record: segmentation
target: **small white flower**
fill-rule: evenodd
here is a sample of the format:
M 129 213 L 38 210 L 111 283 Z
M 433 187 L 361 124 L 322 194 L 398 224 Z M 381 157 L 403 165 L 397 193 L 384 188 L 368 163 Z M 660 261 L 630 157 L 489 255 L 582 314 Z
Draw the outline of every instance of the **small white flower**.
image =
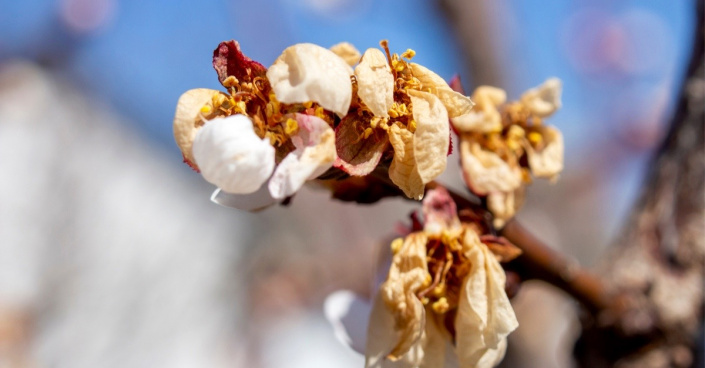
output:
M 258 190 L 271 175 L 275 164 L 275 150 L 270 144 L 268 140 L 260 138 L 255 134 L 251 120 L 243 115 L 233 115 L 228 117 L 214 119 L 206 123 L 198 132 L 193 143 L 193 155 L 203 177 L 209 182 L 230 193 L 243 194 L 252 193 Z

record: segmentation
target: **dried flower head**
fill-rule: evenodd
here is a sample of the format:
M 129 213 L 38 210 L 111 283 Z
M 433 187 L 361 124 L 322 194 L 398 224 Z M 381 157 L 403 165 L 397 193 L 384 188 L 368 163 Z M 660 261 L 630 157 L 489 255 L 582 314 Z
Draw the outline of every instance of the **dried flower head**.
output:
M 499 241 L 493 237 L 480 237 L 481 227 L 476 224 L 460 222 L 456 212 L 456 206 L 445 189 L 430 190 L 423 202 L 425 222 L 424 229 L 392 242 L 393 261 L 386 280 L 381 286 L 375 301 L 369 323 L 366 357 L 366 367 L 445 367 L 455 360 L 463 367 L 494 367 L 504 356 L 507 335 L 517 327 L 517 321 L 504 289 L 505 275 L 496 256 L 484 242 L 501 243 L 508 249 L 514 248 L 505 240 Z M 518 253 L 503 249 L 502 257 L 505 261 Z
M 500 227 L 517 212 L 523 201 L 524 186 L 532 181 L 532 177 L 548 178 L 555 182 L 563 167 L 563 139 L 561 133 L 555 128 L 544 124 L 543 120 L 554 113 L 560 106 L 561 82 L 553 77 L 540 86 L 525 92 L 517 102 L 506 103 L 506 93 L 501 89 L 485 86 L 478 87 L 471 97 L 477 104 L 476 109 L 466 114 L 450 119 L 460 137 L 461 162 L 465 181 L 470 190 L 479 196 L 486 197 L 488 208 L 494 213 L 496 226 Z

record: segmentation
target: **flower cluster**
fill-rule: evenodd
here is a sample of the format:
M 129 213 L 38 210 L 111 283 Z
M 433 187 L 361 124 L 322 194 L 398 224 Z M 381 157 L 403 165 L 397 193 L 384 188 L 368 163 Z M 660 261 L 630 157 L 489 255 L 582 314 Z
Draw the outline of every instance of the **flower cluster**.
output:
M 494 214 L 495 226 L 500 227 L 515 214 L 522 204 L 524 192 L 524 186 L 532 181 L 532 176 L 556 180 L 563 167 L 563 139 L 560 131 L 555 128 L 544 124 L 543 120 L 553 114 L 560 106 L 561 82 L 553 77 L 541 85 L 524 93 L 518 101 L 506 103 L 506 91 L 493 87 L 485 86 L 478 87 L 471 96 L 477 105 L 472 112 L 461 117 L 452 119 L 452 123 L 460 138 L 460 153 L 464 179 L 469 189 L 478 196 L 487 197 L 487 207 Z
M 423 202 L 424 225 L 420 229 L 392 242 L 393 259 L 386 281 L 381 285 L 371 313 L 366 350 L 366 367 L 437 367 L 452 366 L 458 361 L 462 367 L 493 367 L 503 358 L 506 348 L 506 336 L 519 326 L 505 291 L 505 274 L 499 262 L 510 260 L 521 252 L 503 238 L 484 234 L 482 224 L 465 219 L 460 221 L 455 204 L 445 189 L 439 188 L 428 192 Z
M 206 89 L 194 89 L 183 94 L 178 102 L 174 124 L 174 135 L 186 162 L 222 191 L 219 199 L 235 207 L 250 209 L 261 208 L 295 194 L 307 180 L 314 179 L 333 167 L 351 176 L 366 176 L 380 164 L 388 169 L 389 179 L 410 198 L 421 199 L 426 185 L 445 170 L 450 143 L 449 119 L 468 114 L 473 106 L 471 99 L 452 90 L 443 79 L 423 66 L 410 62 L 415 53 L 410 49 L 400 55 L 390 53 L 386 42 L 382 41 L 383 50 L 370 48 L 362 56 L 351 44 L 343 43 L 328 49 L 312 44 L 297 44 L 286 49 L 268 69 L 244 55 L 236 41 L 222 42 L 214 52 L 213 63 L 225 92 Z

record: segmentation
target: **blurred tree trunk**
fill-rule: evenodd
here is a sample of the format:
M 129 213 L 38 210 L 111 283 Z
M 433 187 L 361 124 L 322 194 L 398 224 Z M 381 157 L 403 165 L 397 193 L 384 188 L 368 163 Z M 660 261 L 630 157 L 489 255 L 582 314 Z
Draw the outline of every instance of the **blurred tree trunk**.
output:
M 582 335 L 576 346 L 575 354 L 580 367 L 703 367 L 703 291 L 705 258 L 705 94 L 703 0 L 697 0 L 696 32 L 691 60 L 667 137 L 654 159 L 642 193 L 619 239 L 598 270 L 607 285 L 613 289 L 624 302 L 624 312 L 618 316 L 601 314 L 584 318 Z

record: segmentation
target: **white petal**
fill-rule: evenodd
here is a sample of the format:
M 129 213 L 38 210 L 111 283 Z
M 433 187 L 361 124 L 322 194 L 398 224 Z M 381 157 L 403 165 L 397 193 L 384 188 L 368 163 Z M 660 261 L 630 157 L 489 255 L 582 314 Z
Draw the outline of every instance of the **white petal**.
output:
M 235 115 L 224 118 L 217 118 L 206 123 L 198 132 L 193 144 L 193 152 L 195 160 L 200 169 L 203 176 L 207 181 L 230 193 L 245 194 L 257 191 L 270 176 L 274 167 L 275 149 L 270 145 L 268 140 L 259 138 L 255 133 L 250 119 L 243 115 Z
M 353 66 L 359 62 L 361 55 L 359 51 L 351 44 L 347 42 L 342 42 L 330 47 L 330 50 L 348 63 L 348 65 Z
M 540 117 L 546 117 L 552 114 L 561 107 L 561 94 L 562 84 L 559 78 L 550 78 L 541 85 L 535 88 L 529 90 L 522 95 L 520 101 L 526 105 L 532 113 Z
M 339 290 L 329 295 L 324 302 L 324 312 L 326 317 L 333 327 L 335 336 L 340 342 L 361 354 L 364 354 L 367 337 L 367 328 L 372 307 L 370 301 L 359 296 L 353 292 L 348 290 Z
M 540 152 L 533 149 L 531 145 L 527 144 L 527 152 L 529 164 L 533 175 L 537 177 L 543 177 L 552 179 L 556 178 L 563 168 L 563 162 L 564 150 L 563 137 L 560 131 L 552 127 L 544 127 L 542 136 L 546 145 Z
M 292 195 L 298 191 L 307 180 L 315 179 L 331 167 L 336 158 L 335 139 L 335 134 L 332 128 L 323 120 L 314 116 L 294 114 L 299 126 L 299 133 L 291 139 L 296 149 L 285 157 L 278 165 L 269 183 L 269 189 L 272 196 L 277 199 L 282 199 Z
M 267 71 L 267 76 L 278 100 L 284 103 L 302 103 L 310 101 L 316 102 L 326 109 L 334 112 L 342 117 L 348 112 L 352 96 L 352 85 L 350 77 L 353 73 L 352 69 L 344 60 L 328 49 L 312 44 L 297 44 L 286 49 Z
M 211 196 L 211 201 L 222 206 L 234 208 L 242 210 L 254 212 L 268 207 L 277 203 L 277 200 L 271 196 L 266 185 L 262 185 L 257 191 L 249 194 L 234 194 L 225 192 L 218 188 Z
M 378 49 L 371 48 L 366 51 L 361 60 L 359 65 L 354 69 L 358 84 L 358 95 L 362 101 L 376 117 L 388 117 L 388 111 L 393 104 L 394 80 L 392 73 L 384 53 Z
M 479 144 L 465 139 L 461 139 L 461 163 L 463 171 L 463 175 L 466 183 L 473 192 L 479 195 L 486 195 L 492 192 L 509 192 L 514 190 L 521 186 L 522 181 L 521 172 L 518 167 L 513 168 L 493 152 L 482 149 Z

